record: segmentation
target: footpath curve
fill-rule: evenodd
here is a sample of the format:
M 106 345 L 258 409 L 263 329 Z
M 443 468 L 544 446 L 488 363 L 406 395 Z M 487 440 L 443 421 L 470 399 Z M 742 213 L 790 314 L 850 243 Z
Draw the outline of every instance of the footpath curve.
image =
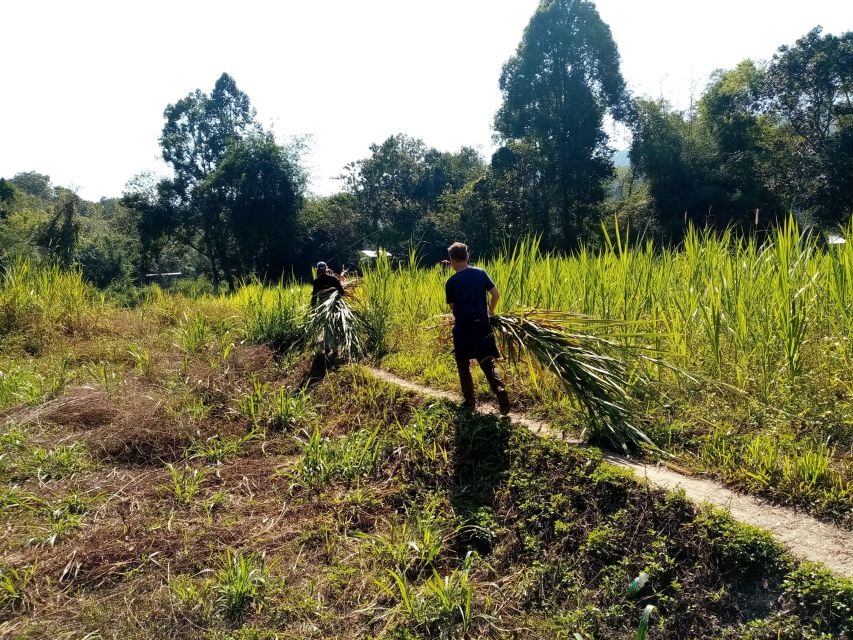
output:
M 790 508 L 769 504 L 755 497 L 735 492 L 712 480 L 683 474 L 666 467 L 641 463 L 611 453 L 603 456 L 607 462 L 629 469 L 652 485 L 668 490 L 682 488 L 690 499 L 698 503 L 707 503 L 728 509 L 736 520 L 767 530 L 788 549 L 797 558 L 821 563 L 841 576 L 853 579 L 853 532 L 818 520 L 810 515 Z M 383 370 L 367 368 L 373 375 L 387 382 L 425 396 L 461 402 L 459 395 L 414 383 Z M 581 444 L 576 440 L 565 438 L 547 423 L 513 412 L 508 416 L 512 423 L 526 428 L 538 437 L 562 439 L 573 444 Z M 498 411 L 494 406 L 485 404 L 478 407 L 479 413 L 494 414 Z

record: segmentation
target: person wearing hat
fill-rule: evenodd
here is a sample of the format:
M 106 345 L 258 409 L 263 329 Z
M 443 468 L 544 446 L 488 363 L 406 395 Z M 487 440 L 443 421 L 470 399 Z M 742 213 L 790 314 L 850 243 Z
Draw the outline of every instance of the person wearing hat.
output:
M 344 296 L 344 289 L 339 279 L 329 267 L 322 261 L 317 263 L 316 268 L 317 275 L 313 282 L 311 301 L 311 307 L 315 308 L 321 304 L 330 295 L 336 291 L 340 296 Z M 334 332 L 327 328 L 323 331 L 323 338 L 324 354 L 327 359 L 335 360 L 340 357 L 340 346 Z
M 510 400 L 495 366 L 495 359 L 500 357 L 490 320 L 501 294 L 485 270 L 470 266 L 468 248 L 465 244 L 456 241 L 448 249 L 450 265 L 455 273 L 446 282 L 446 300 L 454 317 L 453 336 L 454 352 L 465 406 L 472 409 L 476 406 L 475 390 L 470 368 L 470 360 L 477 361 L 498 401 L 501 415 L 507 415 L 510 410 Z M 487 294 L 489 298 L 488 305 L 486 300 Z
M 316 268 L 317 275 L 313 282 L 311 301 L 312 308 L 314 307 L 332 292 L 337 291 L 342 297 L 344 294 L 344 289 L 339 279 L 330 268 L 329 269 L 326 263 L 321 261 L 317 263 Z

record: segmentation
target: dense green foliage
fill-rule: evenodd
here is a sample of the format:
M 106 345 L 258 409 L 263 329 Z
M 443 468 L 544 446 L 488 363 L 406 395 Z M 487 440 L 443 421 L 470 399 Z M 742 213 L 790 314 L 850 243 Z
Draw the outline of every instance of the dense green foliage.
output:
M 281 147 L 257 123 L 247 95 L 239 90 L 231 77 L 223 73 L 209 96 L 197 90 L 167 108 L 164 114 L 166 121 L 160 141 L 164 159 L 173 169 L 175 177 L 159 181 L 153 188 L 131 190 L 124 199 L 128 204 L 142 211 L 142 227 L 147 245 L 155 245 L 164 235 L 204 256 L 215 287 L 223 279 L 233 288 L 237 279 L 250 274 L 278 277 L 293 263 L 295 244 L 294 231 L 305 182 L 296 147 Z
M 222 74 L 209 94 L 197 89 L 166 107 L 160 145 L 173 174 L 164 178 L 141 173 L 129 182 L 121 202 L 86 203 L 34 170 L 0 180 L 0 258 L 5 264 L 19 255 L 81 267 L 87 280 L 100 287 L 112 286 L 124 300 L 133 301 L 128 285 L 146 282 L 145 273 L 180 272 L 186 277 L 207 276 L 215 289 L 254 276 L 270 281 L 292 273 L 308 277 L 311 264 L 323 259 L 338 270 L 358 267 L 362 250 L 383 247 L 399 258 L 415 248 L 424 260 L 439 260 L 452 239 L 466 241 L 480 257 L 494 256 L 516 239 L 537 234 L 546 250 L 600 245 L 602 222 L 611 229 L 614 220 L 631 234 L 670 243 L 682 242 L 689 225 L 760 234 L 794 213 L 799 223 L 831 231 L 849 219 L 853 206 L 853 33 L 823 34 L 819 26 L 766 61 L 745 60 L 732 69 L 717 71 L 687 111 L 674 110 L 666 101 L 629 96 L 622 77 L 617 46 L 591 0 L 542 0 L 500 75 L 501 105 L 493 120 L 499 147 L 487 162 L 471 147 L 445 152 L 403 133 L 394 133 L 344 168 L 341 192 L 327 196 L 306 195 L 307 174 L 300 157 L 305 145 L 297 139 L 283 145 L 259 124 L 249 98 L 228 74 Z M 622 123 L 631 131 L 630 166 L 615 168 L 605 124 Z
M 442 209 L 443 197 L 456 192 L 467 183 L 479 177 L 484 171 L 482 159 L 474 149 L 464 147 L 457 153 L 442 152 L 426 146 L 423 141 L 402 134 L 391 136 L 380 145 L 371 145 L 371 157 L 350 164 L 345 179 L 347 189 L 355 199 L 356 210 L 364 217 L 366 236 L 371 246 L 403 247 L 410 243 L 425 243 L 428 251 L 436 253 L 436 246 L 443 248 L 444 240 L 440 220 L 435 220 L 431 214 Z
M 570 257 L 540 253 L 535 242 L 522 245 L 483 264 L 503 294 L 497 313 L 524 314 L 526 309 L 559 310 L 601 319 L 594 333 L 640 349 L 651 348 L 655 359 L 636 358 L 633 366 L 653 383 L 642 396 L 637 425 L 660 448 L 679 456 L 685 465 L 714 474 L 742 489 L 806 506 L 816 512 L 853 525 L 853 430 L 853 381 L 850 376 L 851 346 L 851 242 L 825 247 L 789 222 L 764 241 L 690 230 L 680 250 L 624 243 L 626 238 L 611 236 L 604 251 L 581 251 Z M 446 342 L 436 331 L 425 331 L 445 309 L 443 290 L 448 273 L 439 267 L 420 269 L 410 263 L 389 274 L 380 285 L 392 293 L 384 303 L 391 319 L 386 340 L 390 353 L 382 360 L 386 367 L 406 377 L 450 389 L 458 388 L 456 368 Z M 508 366 L 508 384 L 520 405 L 532 408 L 575 433 L 590 433 L 591 426 L 574 393 L 566 394 L 563 383 L 523 360 L 520 367 Z M 363 282 L 365 298 L 379 284 L 373 276 Z M 558 359 L 545 369 L 563 367 Z
M 656 230 L 668 238 L 680 238 L 686 223 L 766 228 L 793 211 L 805 222 L 827 226 L 847 221 L 853 209 L 851 143 L 853 136 L 853 88 L 853 33 L 823 35 L 818 27 L 792 45 L 783 47 L 767 65 L 747 60 L 732 70 L 716 72 L 695 108 L 686 113 L 675 112 L 663 101 L 638 100 L 631 159 L 650 186 Z
M 49 176 L 40 176 L 37 182 L 31 174 L 19 174 L 5 184 L 12 186 L 13 197 L 0 204 L 0 266 L 9 267 L 21 258 L 48 263 L 79 267 L 87 281 L 96 286 L 105 288 L 111 285 L 115 288 L 140 283 L 140 237 L 137 226 L 138 214 L 115 199 L 104 199 L 96 203 L 83 200 L 67 189 L 51 187 Z
M 603 129 L 604 115 L 608 114 L 617 120 L 624 120 L 630 113 L 627 91 L 619 69 L 619 56 L 609 28 L 601 19 L 593 3 L 587 0 L 544 0 L 527 26 L 516 54 L 504 66 L 500 81 L 503 103 L 495 118 L 495 128 L 505 141 L 526 144 L 533 148 L 546 224 L 540 230 L 546 241 L 562 248 L 572 248 L 576 243 L 584 221 L 597 213 L 596 208 L 604 196 L 604 182 L 611 176 L 613 166 L 608 153 L 607 136 Z

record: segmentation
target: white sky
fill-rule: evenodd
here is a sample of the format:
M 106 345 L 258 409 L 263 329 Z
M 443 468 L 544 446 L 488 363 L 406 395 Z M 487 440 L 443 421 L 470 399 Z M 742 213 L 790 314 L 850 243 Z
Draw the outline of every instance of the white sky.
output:
M 502 63 L 513 53 L 538 0 L 315 0 L 169 1 L 11 0 L 3 3 L 0 21 L 0 177 L 31 169 L 50 175 L 54 183 L 75 186 L 86 199 L 119 195 L 128 179 L 143 170 L 165 171 L 157 144 L 164 108 L 197 87 L 209 93 L 217 77 L 226 70 L 250 97 L 263 123 L 283 138 L 293 134 L 313 134 L 313 149 L 309 158 L 313 192 L 330 193 L 340 188 L 334 178 L 347 162 L 367 156 L 369 145 L 400 131 L 423 139 L 431 146 L 454 151 L 464 144 L 480 147 L 487 159 L 492 151 L 491 122 L 500 101 L 498 80 Z M 853 29 L 853 3 L 848 0 L 600 0 L 596 3 L 604 20 L 610 24 L 621 53 L 623 73 L 634 93 L 665 97 L 680 107 L 688 103 L 692 87 L 698 95 L 712 69 L 732 66 L 746 57 L 765 59 L 818 24 L 834 34 Z

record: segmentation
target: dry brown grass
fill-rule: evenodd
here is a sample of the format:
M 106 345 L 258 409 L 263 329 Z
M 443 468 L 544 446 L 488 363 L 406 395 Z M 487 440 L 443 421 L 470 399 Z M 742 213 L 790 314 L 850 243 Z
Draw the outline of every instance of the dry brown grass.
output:
M 92 386 L 82 386 L 70 390 L 64 395 L 41 405 L 32 407 L 26 406 L 7 411 L 2 417 L 11 422 L 24 426 L 46 421 L 61 427 L 77 430 L 86 430 L 95 429 L 111 423 L 119 417 L 121 410 L 103 389 Z

